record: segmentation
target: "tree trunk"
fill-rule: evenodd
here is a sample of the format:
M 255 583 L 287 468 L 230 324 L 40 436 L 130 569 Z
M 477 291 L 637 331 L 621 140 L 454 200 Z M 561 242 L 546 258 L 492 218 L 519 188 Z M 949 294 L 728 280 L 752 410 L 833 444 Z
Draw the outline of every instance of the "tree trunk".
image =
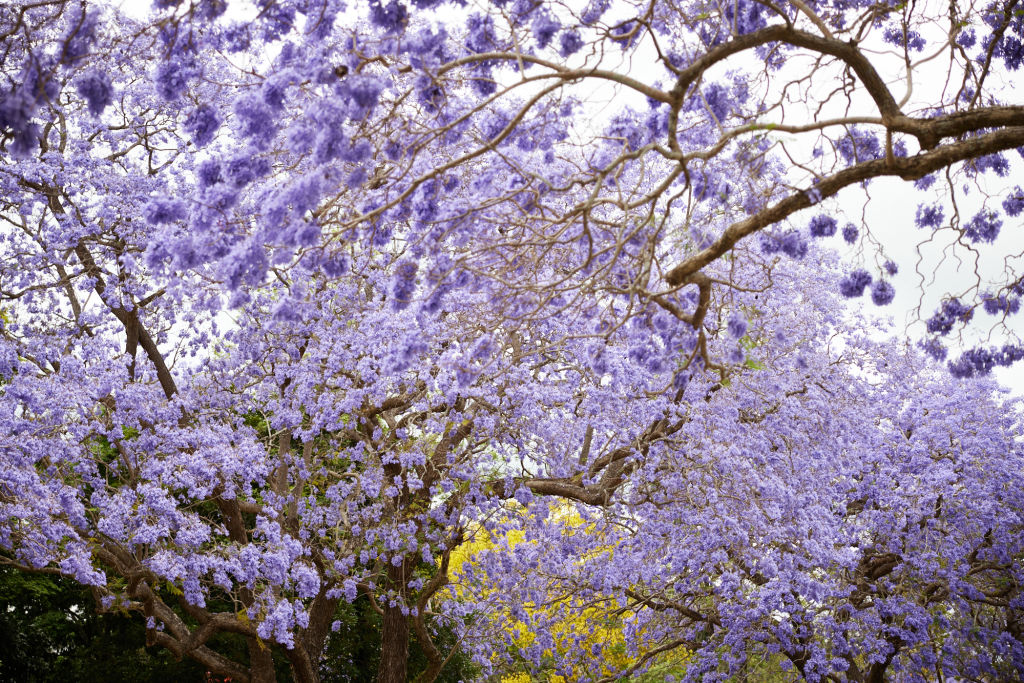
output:
M 269 646 L 260 643 L 259 639 L 255 638 L 248 638 L 247 641 L 249 653 L 251 677 L 251 683 L 276 683 L 276 675 L 271 651 Z
M 320 683 L 318 662 L 319 656 L 315 662 L 310 656 L 306 649 L 300 644 L 296 644 L 293 648 L 286 650 L 286 655 L 289 661 L 291 667 L 292 679 L 295 683 Z
M 385 607 L 383 620 L 381 658 L 378 672 L 377 683 L 406 683 L 409 640 L 409 630 L 408 617 L 402 613 L 400 607 Z
M 377 683 L 406 683 L 410 628 L 408 615 L 402 613 L 402 605 L 390 606 L 384 605 L 383 623 L 382 628 L 380 665 L 378 670 Z M 388 575 L 391 586 L 404 594 L 405 580 L 405 563 L 398 567 L 389 566 Z
M 303 680 L 300 675 L 300 670 L 310 669 L 311 673 L 309 680 L 315 683 L 319 681 L 319 665 L 330 629 L 330 625 L 340 600 L 339 598 L 327 598 L 326 594 L 328 590 L 327 586 L 322 586 L 319 592 L 309 609 L 309 625 L 301 635 L 293 653 L 289 653 L 289 658 L 296 681 Z

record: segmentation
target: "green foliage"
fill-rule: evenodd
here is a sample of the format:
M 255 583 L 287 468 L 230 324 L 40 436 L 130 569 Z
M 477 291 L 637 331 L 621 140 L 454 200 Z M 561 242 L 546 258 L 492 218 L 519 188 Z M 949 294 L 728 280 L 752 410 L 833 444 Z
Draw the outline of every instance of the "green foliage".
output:
M 341 602 L 334 618 L 340 623 L 338 630 L 330 634 L 321 667 L 321 683 L 356 683 L 374 681 L 379 664 L 382 621 L 380 615 L 375 612 L 365 596 L 360 596 L 354 603 Z M 437 679 L 437 683 L 456 683 L 467 680 L 473 680 L 478 674 L 478 669 L 462 652 L 455 652 Z M 427 668 L 428 660 L 415 638 L 411 636 L 409 646 L 408 677 L 412 681 Z M 451 630 L 441 627 L 433 636 L 436 645 L 444 653 L 456 646 L 455 637 Z
M 66 682 L 86 683 L 115 681 L 130 683 L 203 680 L 205 673 L 201 666 L 189 660 L 178 662 L 164 648 L 145 648 L 145 631 L 140 618 L 116 613 L 98 614 L 89 590 L 68 579 L 49 575 L 25 573 L 0 565 L 0 680 L 23 683 Z
M 145 647 L 145 626 L 140 616 L 118 612 L 98 613 L 91 591 L 68 579 L 53 575 L 28 573 L 0 565 L 0 680 L 22 683 L 108 683 L 161 683 L 167 681 L 199 681 L 208 679 L 204 667 L 189 659 L 175 661 L 171 652 L 160 647 Z M 323 683 L 366 682 L 374 680 L 380 657 L 381 619 L 362 596 L 353 604 L 341 602 L 334 618 L 341 623 L 338 631 L 330 633 L 320 669 Z M 247 647 L 243 637 L 233 634 L 217 634 L 208 643 L 213 649 L 243 664 L 248 660 Z M 477 670 L 465 655 L 456 652 L 438 678 L 438 683 L 455 683 L 473 678 Z M 427 658 L 413 637 L 410 641 L 409 671 L 411 679 L 427 668 Z M 289 667 L 280 647 L 273 648 L 278 681 L 290 680 Z M 443 653 L 457 645 L 452 631 L 441 628 L 434 639 Z M 228 607 L 211 604 L 211 608 Z

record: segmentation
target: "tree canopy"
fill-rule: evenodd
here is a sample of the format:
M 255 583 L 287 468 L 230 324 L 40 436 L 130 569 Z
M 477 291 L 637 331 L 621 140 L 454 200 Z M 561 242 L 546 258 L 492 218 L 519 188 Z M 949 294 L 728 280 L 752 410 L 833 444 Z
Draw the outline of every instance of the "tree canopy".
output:
M 1012 100 L 1024 47 L 1024 7 L 1016 0 L 962 3 L 849 0 L 491 0 L 256 0 L 157 0 L 143 17 L 104 3 L 17 0 L 0 11 L 0 562 L 24 573 L 58 574 L 90 587 L 100 610 L 137 614 L 147 642 L 232 681 L 329 680 L 345 618 L 373 613 L 379 683 L 440 680 L 475 666 L 482 677 L 526 668 L 584 680 L 617 680 L 682 660 L 687 681 L 730 680 L 770 664 L 807 680 L 1009 680 L 1024 673 L 1024 458 L 1020 404 L 987 375 L 1024 357 L 1014 326 L 1024 282 L 1012 227 L 1024 209 L 1024 192 L 1011 178 L 1024 153 L 1024 108 Z M 920 276 L 917 323 L 908 334 L 847 303 L 869 291 L 871 308 L 892 306 L 901 272 Z M 902 225 L 870 220 L 876 188 L 897 179 L 916 217 Z M 930 278 L 898 246 L 915 240 L 938 249 L 959 272 Z M 456 571 L 451 562 L 480 534 L 499 541 Z

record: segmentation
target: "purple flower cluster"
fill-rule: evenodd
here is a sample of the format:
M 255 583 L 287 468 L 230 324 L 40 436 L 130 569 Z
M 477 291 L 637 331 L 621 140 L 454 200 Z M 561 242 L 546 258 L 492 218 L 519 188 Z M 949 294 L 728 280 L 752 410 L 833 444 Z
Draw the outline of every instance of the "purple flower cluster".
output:
M 388 33 L 399 33 L 404 29 L 409 19 L 408 8 L 398 0 L 392 0 L 385 5 L 381 0 L 373 0 L 369 3 L 371 23 L 383 29 Z
M 276 118 L 272 108 L 259 94 L 253 93 L 235 100 L 234 111 L 239 123 L 239 133 L 254 143 L 258 148 L 263 149 L 269 144 L 276 132 L 277 128 Z
M 824 214 L 820 214 L 812 218 L 809 224 L 809 231 L 812 236 L 817 237 L 828 237 L 834 235 L 838 226 L 836 219 L 830 216 Z
M 973 317 L 973 308 L 961 302 L 955 298 L 944 300 L 938 311 L 927 321 L 926 325 L 928 332 L 943 335 L 948 334 L 956 323 L 967 323 Z
M 177 100 L 184 92 L 193 78 L 198 75 L 199 70 L 192 55 L 175 55 L 158 64 L 154 79 L 157 92 L 166 100 Z
M 568 57 L 577 52 L 582 48 L 585 43 L 578 30 L 573 29 L 563 32 L 560 37 L 560 48 L 559 53 L 564 57 Z
M 999 233 L 1002 224 L 1002 220 L 997 213 L 987 210 L 982 210 L 963 226 L 963 231 L 965 236 L 969 239 L 976 242 L 991 242 L 995 240 Z
M 942 223 L 944 219 L 944 211 L 940 205 L 936 205 L 926 206 L 922 204 L 917 207 L 915 215 L 915 225 L 919 228 L 926 228 L 937 229 Z
M 894 287 L 886 280 L 879 279 L 873 284 L 871 292 L 872 301 L 875 305 L 882 306 L 889 304 L 893 299 L 895 295 Z
M 99 11 L 94 10 L 86 12 L 67 12 L 69 27 L 64 37 L 61 53 L 59 58 L 62 63 L 68 64 L 81 59 L 87 55 L 96 39 L 96 30 L 99 18 Z
M 979 376 L 988 375 L 992 369 L 998 366 L 1006 367 L 1024 359 L 1024 346 L 1012 344 L 1007 344 L 1000 348 L 988 348 L 978 347 L 964 352 L 957 360 L 949 362 L 948 366 L 951 374 L 955 377 L 963 379 Z
M 418 271 L 418 262 L 411 260 L 405 260 L 395 266 L 391 293 L 393 306 L 397 311 L 408 307 L 412 300 L 416 285 L 416 275 Z
M 762 232 L 760 240 L 761 249 L 766 254 L 783 253 L 795 259 L 802 259 L 807 253 L 809 246 L 799 230 L 791 229 L 780 234 Z
M 913 51 L 922 51 L 926 44 L 924 39 L 917 31 L 911 30 L 907 30 L 899 26 L 891 26 L 886 28 L 883 34 L 883 38 L 886 42 L 896 46 L 905 47 Z
M 1024 191 L 1018 186 L 1002 201 L 1002 206 L 1005 212 L 1011 217 L 1015 217 L 1024 212 Z
M 91 69 L 81 76 L 76 82 L 76 90 L 86 101 L 88 110 L 94 115 L 99 116 L 113 100 L 113 87 L 106 73 L 97 69 Z
M 840 280 L 839 289 L 841 295 L 848 298 L 853 298 L 861 296 L 866 288 L 872 283 L 872 277 L 865 269 L 856 269 Z
M 733 107 L 732 96 L 729 88 L 719 83 L 713 83 L 704 88 L 702 95 L 707 108 L 714 117 L 716 122 L 723 123 L 732 111 Z
M 1018 37 L 1010 35 L 1004 35 L 996 44 L 992 54 L 997 58 L 1001 58 L 1006 66 L 1012 71 L 1016 71 L 1024 61 L 1024 43 Z
M 1001 177 L 1005 177 L 1009 172 L 1009 164 L 1004 154 L 996 153 L 979 157 L 971 160 L 965 164 L 965 167 L 970 174 L 992 172 Z
M 869 160 L 880 158 L 882 151 L 877 135 L 856 126 L 849 128 L 848 134 L 836 143 L 836 149 L 843 160 L 849 163 L 857 163 Z
M 230 159 L 223 167 L 223 176 L 237 188 L 243 187 L 268 174 L 270 170 L 270 163 L 266 158 L 254 156 L 254 151 L 248 151 Z
M 546 48 L 559 30 L 561 26 L 551 13 L 547 11 L 540 11 L 535 14 L 531 27 L 534 38 L 539 48 Z
M 983 306 L 985 311 L 992 315 L 1000 315 L 1004 316 L 1014 314 L 1018 312 L 1020 308 L 1020 298 L 1016 296 L 1009 296 L 1005 294 L 993 295 L 995 294 L 987 294 L 983 299 Z
M 919 347 L 932 358 L 937 361 L 941 361 L 945 359 L 948 352 L 945 346 L 935 337 L 930 337 L 918 343 Z
M 350 97 L 356 111 L 354 118 L 362 118 L 372 112 L 378 102 L 385 85 L 378 79 L 368 76 L 361 76 L 357 75 L 345 79 L 342 91 Z
M 221 121 L 216 109 L 212 105 L 204 104 L 192 110 L 184 122 L 184 129 L 191 134 L 194 144 L 201 149 L 212 141 L 220 125 Z
M 611 5 L 611 0 L 590 0 L 581 15 L 581 21 L 586 25 L 592 25 L 598 22 Z
M 859 232 L 857 227 L 852 223 L 847 223 L 842 230 L 842 236 L 845 241 L 850 244 L 854 244 L 858 237 Z
M 735 338 L 738 339 L 742 338 L 746 333 L 748 327 L 748 323 L 745 317 L 739 314 L 734 314 L 729 320 L 727 324 L 727 328 L 730 335 Z
M 187 215 L 188 210 L 186 204 L 178 199 L 168 198 L 155 198 L 150 201 L 143 210 L 143 214 L 146 220 L 151 224 L 158 225 L 183 220 Z

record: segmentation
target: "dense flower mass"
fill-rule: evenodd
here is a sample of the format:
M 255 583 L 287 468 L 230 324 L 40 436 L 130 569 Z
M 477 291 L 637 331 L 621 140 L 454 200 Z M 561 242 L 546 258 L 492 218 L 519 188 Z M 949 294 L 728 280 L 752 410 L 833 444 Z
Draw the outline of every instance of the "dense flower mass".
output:
M 109 79 L 106 74 L 98 70 L 94 70 L 83 75 L 78 81 L 76 87 L 79 94 L 86 100 L 88 110 L 95 115 L 100 115 L 113 100 L 113 89 Z
M 839 290 L 842 296 L 850 298 L 861 296 L 866 288 L 871 284 L 872 280 L 871 274 L 861 268 L 853 271 L 841 280 L 839 284 Z
M 944 335 L 949 333 L 958 322 L 967 322 L 973 315 L 973 308 L 957 299 L 949 299 L 942 302 L 940 309 L 927 322 L 928 332 Z
M 822 214 L 812 218 L 809 227 L 810 234 L 815 237 L 827 237 L 835 234 L 838 226 L 836 219 L 830 216 Z
M 974 216 L 964 227 L 964 232 L 965 236 L 973 241 L 991 242 L 996 239 L 1002 225 L 1002 221 L 997 214 L 989 211 L 982 211 Z
M 873 283 L 871 290 L 871 297 L 874 304 L 879 306 L 883 306 L 891 303 L 895 295 L 895 290 L 892 284 L 885 280 L 878 279 Z
M 161 0 L 126 14 L 113 3 L 13 1 L 0 8 L 0 558 L 14 572 L 59 574 L 90 587 L 100 611 L 131 615 L 142 640 L 195 663 L 216 680 L 343 680 L 332 664 L 358 660 L 364 680 L 597 680 L 1004 681 L 1024 676 L 1019 618 L 1024 601 L 1024 407 L 989 376 L 1024 359 L 1016 332 L 1024 281 L 1013 243 L 1024 208 L 1018 176 L 1024 147 L 1024 110 L 1005 88 L 1023 56 L 1024 18 L 1013 3 L 582 0 L 578 2 L 419 0 Z M 922 301 L 905 333 L 861 314 L 865 295 L 901 322 L 903 299 Z M 350 628 L 353 614 L 371 615 L 367 628 Z

